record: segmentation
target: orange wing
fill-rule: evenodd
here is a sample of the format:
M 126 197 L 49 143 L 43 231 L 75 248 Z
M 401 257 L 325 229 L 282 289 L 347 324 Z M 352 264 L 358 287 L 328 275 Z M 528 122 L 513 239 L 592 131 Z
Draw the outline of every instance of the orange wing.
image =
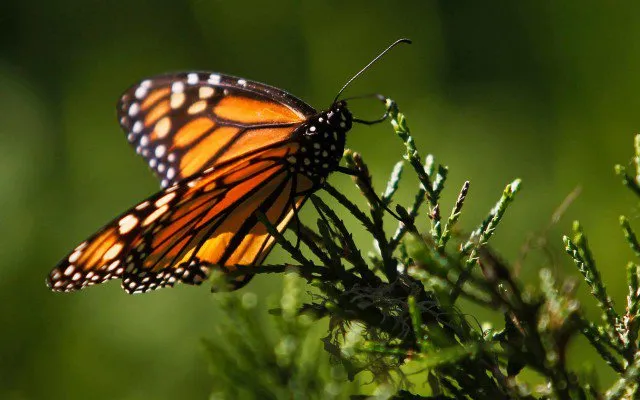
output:
M 55 291 L 72 291 L 111 279 L 122 278 L 122 286 L 128 293 L 138 293 L 181 282 L 196 284 L 202 282 L 214 266 L 233 271 L 236 265 L 256 265 L 263 261 L 275 241 L 256 217 L 256 212 L 261 211 L 282 232 L 308 194 L 317 189 L 339 161 L 344 147 L 344 135 L 351 125 L 345 102 L 336 102 L 331 109 L 318 115 L 313 108 L 283 91 L 269 86 L 224 75 L 196 72 L 163 76 L 142 81 L 124 94 L 119 104 L 120 121 L 136 151 L 144 157 L 160 179 L 164 189 L 112 221 L 69 254 L 50 274 L 47 284 Z
M 286 158 L 297 151 L 297 144 L 292 144 L 262 151 L 235 163 L 226 163 L 223 167 L 210 169 L 178 183 L 152 196 L 115 219 L 69 254 L 51 273 L 47 283 L 55 291 L 73 291 L 111 279 L 122 278 L 122 288 L 129 293 L 140 293 L 181 282 L 199 285 L 215 265 L 231 271 L 237 265 L 260 264 L 275 241 L 256 218 L 256 211 L 261 210 L 280 231 L 284 230 L 295 210 L 302 204 L 313 185 L 311 181 L 295 173 L 288 165 Z
M 121 98 L 118 108 L 120 122 L 130 142 L 145 159 L 161 181 L 162 187 L 166 187 L 180 180 L 226 162 L 240 159 L 255 151 L 279 146 L 290 140 L 293 131 L 310 116 L 317 113 L 312 107 L 283 91 L 270 86 L 225 75 L 200 72 L 192 72 L 156 77 L 142 81 L 128 90 Z

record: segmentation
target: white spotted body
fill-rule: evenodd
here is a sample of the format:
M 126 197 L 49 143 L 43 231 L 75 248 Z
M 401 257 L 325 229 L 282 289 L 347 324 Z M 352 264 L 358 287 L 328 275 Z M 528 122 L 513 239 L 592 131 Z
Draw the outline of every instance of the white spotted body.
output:
M 333 105 L 330 110 L 325 111 L 310 119 L 296 130 L 296 134 L 300 136 L 300 148 L 297 155 L 291 157 L 289 161 L 299 173 L 305 175 L 317 184 L 322 184 L 330 173 L 336 170 L 343 155 L 347 131 L 351 129 L 352 123 L 352 116 L 343 100 Z

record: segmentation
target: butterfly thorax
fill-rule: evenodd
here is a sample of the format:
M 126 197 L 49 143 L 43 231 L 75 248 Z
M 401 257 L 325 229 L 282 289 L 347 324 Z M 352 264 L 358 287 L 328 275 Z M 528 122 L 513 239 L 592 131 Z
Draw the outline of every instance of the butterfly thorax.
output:
M 299 149 L 296 155 L 289 158 L 297 172 L 305 175 L 318 184 L 322 184 L 330 173 L 337 168 L 343 155 L 346 137 L 346 132 L 352 128 L 352 116 L 346 106 L 346 102 L 341 101 L 336 103 L 328 110 L 311 117 L 297 129 L 296 135 L 299 139 Z

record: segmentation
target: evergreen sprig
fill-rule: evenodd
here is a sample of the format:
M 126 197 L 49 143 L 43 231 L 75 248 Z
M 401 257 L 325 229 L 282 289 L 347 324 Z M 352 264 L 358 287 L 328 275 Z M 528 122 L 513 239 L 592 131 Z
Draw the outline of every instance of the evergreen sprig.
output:
M 606 288 L 601 278 L 592 255 L 585 235 L 580 224 L 576 221 L 573 225 L 574 235 L 574 239 L 570 239 L 567 235 L 563 237 L 566 252 L 572 257 L 578 269 L 582 274 L 592 293 L 598 305 L 603 312 L 602 318 L 605 323 L 605 329 L 609 334 L 612 341 L 617 344 L 621 344 L 621 338 L 619 333 L 620 317 L 615 310 L 613 303 L 607 292 Z
M 374 251 L 364 251 L 340 217 L 340 212 L 316 194 L 309 197 L 319 216 L 314 229 L 300 222 L 289 227 L 298 238 L 294 244 L 261 214 L 256 215 L 279 245 L 290 254 L 297 265 L 238 266 L 230 276 L 285 272 L 284 290 L 272 321 L 262 321 L 248 305 L 257 303 L 248 293 L 222 301 L 227 318 L 220 331 L 221 342 L 206 342 L 212 359 L 216 396 L 222 398 L 338 398 L 350 392 L 353 398 L 434 399 L 640 399 L 640 354 L 638 334 L 640 323 L 640 261 L 629 262 L 626 270 L 628 291 L 625 313 L 617 312 L 607 290 L 581 224 L 575 222 L 572 235 L 563 237 L 565 248 L 602 311 L 602 321 L 593 322 L 583 313 L 571 279 L 560 281 L 550 268 L 540 269 L 538 286 L 521 282 L 508 262 L 504 261 L 491 246 L 492 238 L 521 187 L 519 178 L 508 184 L 487 217 L 466 236 L 458 227 L 471 183 L 465 181 L 453 206 L 441 205 L 441 195 L 446 185 L 448 170 L 430 155 L 422 159 L 406 118 L 392 100 L 385 101 L 392 127 L 403 143 L 403 160 L 395 164 L 385 189 L 377 193 L 362 155 L 347 149 L 343 159 L 364 201 L 345 197 L 338 189 L 326 183 L 325 192 L 345 211 L 353 215 L 374 243 Z M 589 370 L 569 367 L 569 341 L 581 334 L 619 378 L 608 388 L 600 388 L 596 376 Z M 406 164 L 419 180 L 410 206 L 393 205 L 394 196 L 402 184 Z M 634 172 L 617 165 L 616 169 L 626 186 L 640 196 L 640 134 L 635 141 Z M 504 322 L 494 329 L 464 313 L 469 301 L 500 317 Z M 640 258 L 640 245 L 627 217 L 619 218 L 624 238 L 636 256 Z M 522 370 L 536 371 L 548 384 L 532 385 Z M 428 231 L 420 232 L 416 222 L 421 210 L 430 220 Z M 294 274 L 310 283 L 307 296 Z M 312 326 L 324 329 L 324 339 L 312 335 Z M 389 228 L 387 213 L 400 221 Z M 264 334 L 275 325 L 275 337 Z M 443 218 L 444 206 L 452 211 Z

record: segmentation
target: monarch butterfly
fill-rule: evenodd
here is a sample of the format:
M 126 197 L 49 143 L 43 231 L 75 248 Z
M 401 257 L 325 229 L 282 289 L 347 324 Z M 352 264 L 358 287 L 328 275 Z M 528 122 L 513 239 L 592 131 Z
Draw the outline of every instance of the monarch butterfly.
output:
M 122 278 L 122 288 L 129 293 L 140 293 L 180 283 L 201 284 L 215 266 L 230 272 L 238 265 L 260 265 L 274 244 L 274 239 L 256 216 L 260 211 L 279 231 L 283 231 L 309 195 L 321 187 L 330 173 L 338 169 L 345 145 L 346 135 L 354 122 L 365 122 L 353 118 L 344 100 L 337 100 L 349 83 L 398 43 L 410 41 L 401 38 L 383 51 L 344 85 L 328 109 L 320 112 L 285 91 L 263 84 L 218 73 L 194 72 L 160 76 L 141 81 L 123 94 L 118 105 L 120 123 L 131 143 L 161 181 L 162 190 L 123 213 L 75 248 L 50 273 L 46 282 L 52 290 L 68 292 L 117 278 Z M 238 288 L 248 281 L 248 276 L 235 282 Z

